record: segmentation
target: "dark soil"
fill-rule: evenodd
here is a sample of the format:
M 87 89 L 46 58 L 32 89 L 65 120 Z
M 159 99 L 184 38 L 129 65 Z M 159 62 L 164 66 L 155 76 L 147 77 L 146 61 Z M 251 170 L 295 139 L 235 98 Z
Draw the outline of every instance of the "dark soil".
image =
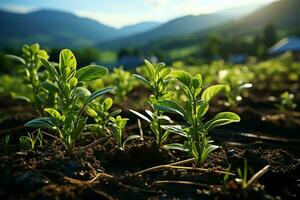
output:
M 43 147 L 39 147 L 35 150 L 27 150 L 20 147 L 18 138 L 31 130 L 24 129 L 23 124 L 32 118 L 33 112 L 28 104 L 9 102 L 0 106 L 0 113 L 7 113 L 1 117 L 0 128 L 0 199 L 254 199 L 258 200 L 263 199 L 299 199 L 300 191 L 300 152 L 298 110 L 290 116 L 274 112 L 275 108 L 270 107 L 266 110 L 262 110 L 258 103 L 254 106 L 240 105 L 235 111 L 241 116 L 242 120 L 238 125 L 229 126 L 225 129 L 217 129 L 211 133 L 216 144 L 222 147 L 211 154 L 200 171 L 196 170 L 191 162 L 181 165 L 187 168 L 162 168 L 137 175 L 135 173 L 144 169 L 160 165 L 164 165 L 191 158 L 188 154 L 182 152 L 159 149 L 147 127 L 144 123 L 144 140 L 135 140 L 129 143 L 124 150 L 119 149 L 115 144 L 112 138 L 108 138 L 97 145 L 82 151 L 78 151 L 83 147 L 105 136 L 85 135 L 77 143 L 74 158 L 66 157 L 65 149 L 59 141 L 45 135 Z M 225 171 L 231 165 L 230 172 L 236 174 L 238 168 L 243 169 L 244 159 L 248 160 L 248 179 L 265 166 L 270 165 L 270 170 L 246 189 L 242 189 L 235 176 L 230 176 L 225 185 L 223 181 Z M 124 116 L 131 118 L 127 132 L 138 134 L 136 123 L 136 117 L 129 112 L 125 112 Z M 225 109 L 216 102 L 207 118 Z M 252 133 L 256 131 L 262 131 L 262 137 L 251 137 L 251 134 L 240 134 L 244 133 Z M 182 141 L 181 137 L 176 136 L 169 142 Z M 181 120 L 176 115 L 174 119 Z M 9 135 L 9 142 L 5 141 Z M 289 123 L 295 123 L 292 127 Z

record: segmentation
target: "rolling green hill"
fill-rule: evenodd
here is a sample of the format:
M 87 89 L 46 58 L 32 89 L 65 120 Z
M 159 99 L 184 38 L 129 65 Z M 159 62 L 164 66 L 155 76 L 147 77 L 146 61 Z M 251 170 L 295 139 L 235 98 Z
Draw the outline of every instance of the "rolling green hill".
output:
M 223 24 L 187 35 L 178 37 L 170 38 L 162 38 L 151 42 L 151 45 L 145 45 L 141 48 L 145 50 L 154 50 L 158 49 L 161 51 L 174 51 L 174 49 L 183 49 L 188 48 L 196 44 L 200 47 L 206 39 L 208 34 L 215 33 L 223 37 L 223 39 L 229 38 L 234 41 L 242 38 L 249 37 L 254 37 L 260 33 L 265 27 L 271 24 L 275 26 L 278 32 L 282 36 L 287 36 L 300 33 L 300 0 L 279 0 L 281 1 L 276 1 L 259 9 L 253 13 L 243 17 L 239 19 L 232 20 Z
M 0 22 L 1 26 L 0 33 L 0 47 L 12 47 L 17 48 L 24 43 L 40 42 L 45 47 L 60 48 L 68 46 L 70 48 L 75 48 L 87 46 L 92 46 L 101 41 L 111 40 L 115 38 L 147 31 L 159 25 L 159 23 L 153 22 L 149 22 L 141 23 L 119 29 L 114 28 L 100 23 L 97 21 L 91 19 L 79 17 L 72 14 L 59 11 L 47 10 L 42 10 L 25 14 L 13 13 L 4 11 L 0 11 Z

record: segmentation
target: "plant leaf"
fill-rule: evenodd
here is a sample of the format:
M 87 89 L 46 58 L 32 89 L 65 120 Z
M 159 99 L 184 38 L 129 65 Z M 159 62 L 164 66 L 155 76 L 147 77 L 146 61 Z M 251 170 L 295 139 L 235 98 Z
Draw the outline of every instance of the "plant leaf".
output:
M 149 81 L 144 78 L 144 77 L 137 74 L 133 74 L 133 76 L 142 81 L 145 83 L 154 90 L 154 88 Z
M 58 78 L 58 73 L 54 66 L 46 59 L 43 57 L 39 56 L 41 60 L 41 61 L 46 68 L 50 75 L 54 80 L 58 81 L 57 76 Z
M 71 73 L 72 72 L 75 71 L 77 66 L 77 62 L 75 57 L 71 50 L 67 49 L 63 49 L 60 53 L 59 58 L 59 65 L 60 73 L 63 74 L 65 68 L 70 68 Z
M 6 55 L 5 57 L 9 58 L 10 59 L 18 62 L 25 65 L 25 63 L 26 63 L 24 59 L 18 56 L 12 55 Z
M 61 118 L 61 114 L 56 110 L 52 108 L 45 108 L 44 111 L 48 113 L 54 118 L 60 120 Z
M 167 112 L 176 113 L 182 116 L 184 116 L 185 112 L 183 108 L 175 102 L 171 100 L 160 100 L 155 102 L 154 107 L 155 108 L 159 110 Z
M 139 139 L 143 138 L 139 135 L 131 135 L 127 137 L 124 141 L 122 147 L 125 148 L 126 143 L 127 143 L 132 140 L 137 139 Z
M 87 88 L 83 87 L 78 87 L 75 89 L 75 93 L 77 97 L 84 97 L 92 95 L 91 94 L 91 93 Z
M 178 150 L 182 151 L 187 152 L 190 150 L 183 145 L 184 144 L 178 143 L 171 143 L 173 144 L 169 144 L 162 146 L 165 148 L 171 150 Z
M 214 85 L 212 86 L 211 86 L 204 90 L 204 91 L 201 96 L 201 99 L 207 102 L 208 102 L 214 97 L 226 88 L 225 87 L 224 85 Z
M 151 122 L 149 118 L 142 114 L 134 110 L 129 109 L 129 111 L 141 118 L 150 123 Z
M 56 126 L 52 123 L 50 118 L 48 117 L 39 117 L 41 118 L 37 118 L 32 120 L 28 122 L 23 126 L 28 127 L 41 128 L 45 128 L 52 129 L 52 130 L 56 129 Z
M 59 89 L 53 84 L 48 82 L 42 82 L 41 85 L 42 87 L 49 91 L 49 93 L 56 94 L 54 93 L 59 93 Z
M 122 110 L 120 109 L 118 109 L 114 111 L 109 114 L 113 117 L 116 116 L 122 112 Z
M 202 118 L 208 110 L 209 108 L 209 104 L 207 102 L 203 101 L 202 103 L 201 101 L 201 104 L 197 106 L 197 110 L 196 113 L 197 111 L 197 116 L 198 118 Z
M 215 127 L 224 125 L 235 122 L 239 122 L 240 121 L 240 117 L 236 114 L 231 112 L 222 112 L 220 113 L 219 113 L 212 119 L 208 121 L 204 124 L 204 128 L 208 131 L 210 129 L 215 128 Z
M 86 105 L 92 101 L 100 96 L 101 96 L 115 89 L 115 88 L 116 87 L 113 86 L 109 87 L 93 92 L 86 100 L 84 104 Z
M 170 132 L 171 132 L 175 133 L 184 137 L 187 137 L 186 133 L 183 131 L 182 126 L 178 125 L 161 125 L 161 129 L 162 128 Z
M 193 76 L 192 83 L 192 85 L 194 89 L 196 89 L 202 86 L 202 78 L 201 74 L 197 74 L 194 78 Z
M 89 65 L 84 67 L 83 67 L 79 69 L 76 73 L 76 78 L 80 81 L 90 81 L 98 79 L 108 74 L 108 69 L 105 68 L 105 67 L 94 65 Z
M 113 104 L 113 102 L 112 98 L 106 98 L 103 102 L 102 104 L 105 110 L 109 110 Z
M 145 59 L 144 61 L 148 71 L 150 77 L 153 77 L 155 74 L 155 70 L 153 66 L 149 61 Z
M 181 70 L 177 70 L 172 72 L 171 71 L 171 76 L 175 78 L 182 83 L 188 87 L 189 87 L 191 83 L 192 77 L 188 72 Z
M 14 94 L 15 93 L 11 93 L 12 97 L 17 100 L 22 100 L 27 102 L 30 103 L 31 101 L 28 97 Z

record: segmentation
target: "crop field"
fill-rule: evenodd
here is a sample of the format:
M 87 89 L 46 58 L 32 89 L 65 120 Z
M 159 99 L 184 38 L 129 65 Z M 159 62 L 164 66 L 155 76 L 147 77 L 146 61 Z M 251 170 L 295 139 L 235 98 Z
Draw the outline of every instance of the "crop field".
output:
M 299 200 L 300 195 L 300 6 L 299 0 L 284 0 L 238 1 L 204 1 L 193 0 L 179 1 L 175 0 L 123 1 L 119 0 L 105 1 L 100 0 L 80 1 L 37 1 L 1 0 L 0 6 L 0 199 L 73 200 L 105 199 L 112 200 Z
M 6 75 L 1 77 L 1 187 L 9 194 L 19 198 L 52 198 L 52 195 L 62 198 L 120 198 L 131 199 L 164 197 L 168 198 L 189 196 L 195 198 L 223 198 L 227 199 L 244 198 L 272 199 L 272 196 L 288 197 L 296 191 L 299 177 L 299 129 L 300 125 L 299 94 L 300 63 L 293 60 L 290 54 L 263 62 L 246 65 L 229 65 L 220 61 L 202 67 L 188 66 L 181 62 L 177 62 L 172 66 L 167 66 L 163 63 L 153 64 L 147 61 L 133 72 L 119 68 L 109 71 L 104 67 L 93 65 L 78 68 L 75 55 L 68 49 L 61 50 L 58 60 L 51 61 L 46 51 L 41 49 L 38 44 L 30 45 L 24 45 L 21 57 L 7 54 L 8 58 L 14 60 L 19 73 L 13 76 Z M 17 187 L 21 191 L 17 193 L 13 192 Z

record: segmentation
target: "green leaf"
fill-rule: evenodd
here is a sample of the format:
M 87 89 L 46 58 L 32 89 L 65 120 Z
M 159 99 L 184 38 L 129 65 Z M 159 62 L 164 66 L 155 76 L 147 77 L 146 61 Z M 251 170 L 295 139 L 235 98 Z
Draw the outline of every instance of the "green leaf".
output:
M 77 78 L 76 77 L 72 77 L 69 82 L 71 88 L 73 88 L 77 86 L 78 82 Z
M 155 73 L 155 70 L 153 66 L 149 61 L 145 59 L 144 61 L 145 63 L 150 77 L 154 77 Z
M 56 110 L 52 108 L 45 108 L 44 111 L 48 113 L 54 118 L 60 120 L 61 118 L 61 114 Z
M 182 116 L 184 116 L 185 112 L 183 108 L 175 102 L 171 100 L 160 100 L 155 102 L 154 107 L 155 108 L 162 111 L 174 113 L 178 114 Z
M 235 122 L 239 122 L 240 121 L 240 117 L 236 114 L 231 112 L 222 112 L 220 113 L 219 113 L 212 119 L 208 121 L 204 124 L 204 128 L 208 131 L 210 129 L 215 128 L 215 127 L 224 125 Z
M 53 94 L 58 93 L 59 93 L 59 89 L 54 85 L 52 83 L 46 82 L 42 82 L 41 85 L 42 87 L 49 91 L 49 93 Z
M 201 96 L 201 99 L 207 102 L 208 102 L 214 97 L 225 89 L 225 86 L 223 85 L 215 85 L 211 86 L 204 90 L 204 91 Z
M 126 143 L 127 143 L 132 140 L 136 139 L 140 139 L 143 138 L 139 135 L 130 135 L 132 136 L 128 136 L 124 141 L 122 147 L 125 148 Z
M 160 73 L 160 77 L 164 77 L 163 78 L 167 76 L 171 71 L 171 69 L 169 68 L 165 68 L 161 70 Z
M 196 89 L 202 86 L 202 78 L 201 74 L 197 74 L 192 80 L 192 85 L 194 89 Z
M 78 87 L 75 89 L 75 93 L 77 97 L 84 97 L 92 95 L 91 94 L 91 93 L 87 88 L 83 87 Z
M 40 47 L 38 43 L 35 43 L 30 46 L 32 47 L 30 47 L 33 53 L 38 53 L 40 49 Z
M 19 95 L 14 94 L 16 93 L 11 93 L 12 97 L 17 100 L 22 100 L 27 102 L 29 103 L 32 101 L 27 97 Z
M 156 67 L 156 71 L 161 72 L 165 67 L 165 63 L 161 62 L 157 64 Z
M 115 89 L 115 87 L 108 87 L 94 92 L 87 98 L 84 104 L 85 105 L 86 105 L 95 99 Z
M 177 70 L 172 72 L 171 71 L 171 76 L 175 78 L 182 83 L 188 87 L 189 87 L 191 83 L 192 77 L 189 73 L 182 70 Z
M 200 102 L 202 103 L 198 106 L 197 107 L 197 112 L 196 110 L 197 114 L 197 117 L 200 118 L 201 118 L 205 115 L 209 108 L 209 104 L 206 102 Z
M 52 129 L 52 130 L 56 129 L 56 127 L 51 121 L 49 117 L 39 117 L 41 118 L 37 118 L 32 120 L 28 122 L 23 126 L 28 127 L 41 128 L 45 128 Z
M 26 63 L 24 59 L 18 56 L 12 55 L 6 55 L 6 57 L 10 59 L 18 62 L 25 65 L 25 63 Z
M 63 49 L 60 53 L 59 58 L 59 68 L 61 71 L 62 74 L 63 72 L 63 70 L 68 67 L 68 68 L 72 69 L 71 70 L 75 68 L 75 70 L 77 66 L 77 62 L 75 57 L 71 50 L 67 49 Z
M 49 73 L 51 77 L 57 81 L 58 81 L 58 73 L 54 66 L 46 59 L 44 57 L 40 57 L 41 61 L 46 68 Z
M 75 76 L 76 76 L 79 81 L 90 81 L 98 79 L 108 74 L 108 70 L 104 67 L 95 65 L 89 65 L 82 68 L 81 68 L 77 71 Z
M 96 111 L 94 109 L 90 108 L 86 108 L 86 112 L 92 117 L 97 117 L 98 115 Z
M 38 55 L 42 57 L 43 57 L 48 60 L 49 58 L 49 54 L 48 56 L 47 51 L 43 50 L 39 50 Z
M 183 130 L 182 126 L 178 125 L 161 125 L 161 129 L 162 128 L 170 132 L 175 133 L 184 137 L 187 137 L 187 135 Z
M 123 111 L 120 109 L 118 109 L 110 113 L 111 116 L 114 117 L 121 113 Z
M 109 110 L 113 104 L 113 102 L 112 98 L 106 98 L 103 102 L 102 104 L 104 108 L 104 110 Z
M 178 143 L 171 143 L 173 144 L 169 144 L 162 146 L 165 148 L 171 150 L 178 150 L 182 151 L 187 152 L 190 150 L 183 145 L 184 144 Z
M 142 81 L 145 83 L 154 90 L 155 89 L 148 80 L 147 80 L 143 77 L 137 74 L 133 74 L 133 76 Z
M 149 118 L 148 118 L 144 115 L 134 110 L 129 109 L 129 111 L 138 116 L 146 121 L 150 123 L 151 122 Z

